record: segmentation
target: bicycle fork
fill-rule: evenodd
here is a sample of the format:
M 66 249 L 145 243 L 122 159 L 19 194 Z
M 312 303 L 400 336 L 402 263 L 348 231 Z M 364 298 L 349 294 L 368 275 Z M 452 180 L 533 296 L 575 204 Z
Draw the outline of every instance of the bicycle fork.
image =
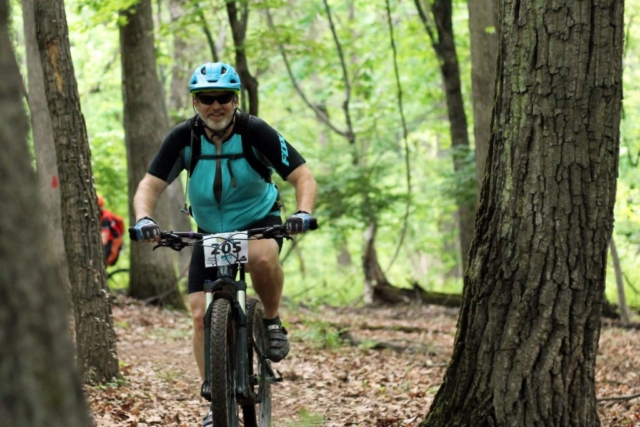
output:
M 235 395 L 240 399 L 250 398 L 250 391 L 247 372 L 247 340 L 246 290 L 247 285 L 244 279 L 244 271 L 241 269 L 241 281 L 232 281 L 229 267 L 219 267 L 219 278 L 214 282 L 206 281 L 204 285 L 206 310 L 205 317 L 205 380 L 202 385 L 200 395 L 211 402 L 211 387 L 209 382 L 210 374 L 210 361 L 209 357 L 211 348 L 211 314 L 213 307 L 213 301 L 218 298 L 227 298 L 232 305 L 233 320 L 236 325 L 235 350 Z M 224 293 L 216 293 L 218 285 L 226 283 L 234 285 L 236 292 L 235 299 Z

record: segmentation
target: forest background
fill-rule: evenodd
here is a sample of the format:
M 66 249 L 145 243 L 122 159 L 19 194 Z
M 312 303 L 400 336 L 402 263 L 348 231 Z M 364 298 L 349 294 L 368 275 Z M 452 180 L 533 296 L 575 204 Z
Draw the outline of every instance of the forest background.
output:
M 428 291 L 462 293 L 462 263 L 456 215 L 459 196 L 477 188 L 475 169 L 454 172 L 452 147 L 440 63 L 413 2 L 376 3 L 361 1 L 331 2 L 331 23 L 321 2 L 293 2 L 267 1 L 252 2 L 245 45 L 250 70 L 259 83 L 260 116 L 273 126 L 303 154 L 319 183 L 319 198 L 316 213 L 322 228 L 282 252 L 286 276 L 285 296 L 311 304 L 322 302 L 343 305 L 362 300 L 365 280 L 361 261 L 372 211 L 377 222 L 376 251 L 385 276 L 393 286 L 409 288 L 416 284 Z M 92 153 L 92 164 L 97 192 L 106 198 L 108 208 L 129 219 L 118 20 L 119 11 L 132 1 L 69 0 L 65 1 L 73 62 Z M 186 83 L 196 65 L 217 59 L 233 64 L 235 53 L 224 2 L 188 1 L 153 2 L 157 61 L 172 125 L 193 115 Z M 640 306 L 640 271 L 637 267 L 640 248 L 640 90 L 640 4 L 625 2 L 624 100 L 614 236 L 618 251 L 629 306 Z M 470 144 L 474 145 L 470 41 L 467 2 L 453 1 L 453 24 Z M 23 76 L 27 76 L 20 3 L 12 1 L 12 21 L 15 46 Z M 318 108 L 341 130 L 348 123 L 358 136 L 353 142 L 318 119 Z M 287 215 L 295 210 L 291 188 L 279 181 Z M 608 301 L 617 301 L 613 268 L 609 268 L 606 288 Z M 109 283 L 114 288 L 127 288 L 127 275 L 120 275 Z M 117 268 L 127 268 L 129 260 L 127 242 Z M 346 88 L 340 56 L 346 58 L 350 85 Z M 346 91 L 350 91 L 349 117 L 343 114 Z M 337 50 L 332 25 L 342 48 Z M 368 196 L 367 206 L 363 206 L 363 193 Z M 249 110 L 245 98 L 242 109 Z

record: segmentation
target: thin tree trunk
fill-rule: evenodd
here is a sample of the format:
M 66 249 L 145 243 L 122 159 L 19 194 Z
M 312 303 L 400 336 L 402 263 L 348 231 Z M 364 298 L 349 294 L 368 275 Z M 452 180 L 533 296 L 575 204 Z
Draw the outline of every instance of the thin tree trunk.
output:
M 176 124 L 184 119 L 184 112 L 191 109 L 191 102 L 187 85 L 191 70 L 184 66 L 189 63 L 187 56 L 187 42 L 176 33 L 173 40 L 173 65 L 171 73 L 171 88 L 168 103 L 168 110 L 175 119 L 170 121 Z M 191 224 L 188 216 L 181 211 L 185 204 L 185 194 L 181 180 L 177 179 L 168 187 L 169 211 L 172 230 L 191 230 Z M 188 271 L 190 263 L 190 251 L 175 252 L 178 260 L 179 279 Z M 184 13 L 183 6 L 186 0 L 171 0 L 169 6 L 172 22 L 178 20 Z
M 440 66 L 445 92 L 445 97 L 450 128 L 454 170 L 458 178 L 458 187 L 456 191 L 456 199 L 458 208 L 459 236 L 463 272 L 468 264 L 468 253 L 472 240 L 474 229 L 476 198 L 476 185 L 471 186 L 467 176 L 475 170 L 475 166 L 470 160 L 470 151 L 466 115 L 462 96 L 460 74 L 455 44 L 452 22 L 452 7 L 451 0 L 435 0 L 430 8 L 434 17 L 437 34 L 437 39 L 432 32 L 427 16 L 423 9 L 419 0 L 414 0 L 440 62 Z
M 142 179 L 168 128 L 168 120 L 163 93 L 157 74 L 154 42 L 151 0 L 142 0 L 130 10 L 122 13 L 128 23 L 120 28 L 120 38 L 122 65 L 125 140 L 127 151 L 129 187 L 129 195 L 134 194 L 138 184 Z M 151 245 L 139 243 L 131 245 L 130 293 L 132 297 L 156 304 L 166 305 L 180 309 L 185 309 L 184 300 L 178 289 L 173 260 L 170 251 L 164 250 L 152 252 Z M 167 195 L 160 197 L 154 216 L 160 225 L 171 226 Z M 130 196 L 130 221 L 134 224 L 132 201 Z
M 67 265 L 62 229 L 60 187 L 52 125 L 47 104 L 41 61 L 36 39 L 33 0 L 23 0 L 22 5 L 28 78 L 28 99 L 35 152 L 39 193 L 48 213 L 47 229 L 51 241 L 56 243 L 49 250 L 57 261 L 60 282 L 64 284 L 65 293 L 71 308 L 71 287 Z
M 89 383 L 106 382 L 117 376 L 119 371 L 104 261 L 99 222 L 100 214 L 93 181 L 90 152 L 84 119 L 80 110 L 79 98 L 70 51 L 64 4 L 63 0 L 35 0 L 34 5 L 37 38 L 45 79 L 45 87 L 55 143 L 61 192 L 62 227 L 71 283 L 75 318 L 76 342 L 78 359 L 85 381 Z
M 257 116 L 259 109 L 259 103 L 258 82 L 254 76 L 249 72 L 247 55 L 245 49 L 245 42 L 249 12 L 249 3 L 232 0 L 226 3 L 229 21 L 232 31 L 235 50 L 235 68 L 239 75 L 242 83 L 243 91 L 247 96 L 248 100 L 248 110 L 250 114 Z M 242 100 L 243 109 L 246 110 L 246 101 L 243 96 Z
M 471 72 L 473 101 L 476 171 L 478 185 L 477 189 L 479 194 L 485 174 L 484 170 L 491 132 L 491 117 L 493 106 L 497 60 L 497 19 L 498 5 L 496 0 L 467 0 L 469 15 L 469 24 L 472 68 Z
M 629 310 L 626 301 L 623 278 L 620 262 L 614 239 L 612 236 L 609 246 L 610 246 L 611 258 L 614 270 L 615 276 L 618 299 L 618 304 L 621 322 L 626 325 L 630 322 Z

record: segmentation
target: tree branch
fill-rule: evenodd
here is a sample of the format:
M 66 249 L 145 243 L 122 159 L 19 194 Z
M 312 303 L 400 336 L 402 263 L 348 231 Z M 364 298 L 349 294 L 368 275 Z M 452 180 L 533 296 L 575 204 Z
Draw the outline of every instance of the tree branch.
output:
M 217 49 L 211 33 L 209 29 L 202 9 L 198 9 L 198 16 L 201 22 L 201 26 L 205 34 L 214 62 L 218 62 L 219 61 Z
M 415 0 L 415 4 L 419 15 L 432 44 L 432 45 L 437 52 L 439 48 L 439 43 L 437 41 L 429 22 L 429 18 L 422 7 L 420 0 Z
M 410 210 L 412 195 L 410 161 L 410 157 L 408 139 L 408 131 L 405 117 L 403 109 L 403 94 L 399 74 L 397 59 L 397 52 L 394 35 L 391 14 L 390 4 L 389 0 L 385 0 L 386 9 L 390 40 L 393 56 L 394 71 L 396 82 L 398 97 L 398 106 L 403 130 L 403 134 L 405 157 L 406 181 L 407 185 L 407 195 L 406 206 L 403 220 L 403 224 L 399 240 L 394 253 L 385 272 L 389 270 L 395 261 L 403 244 L 408 226 L 408 221 Z
M 346 97 L 343 106 L 347 127 L 348 128 L 346 137 L 350 144 L 355 144 L 355 135 L 353 131 L 353 128 L 349 110 L 349 105 L 351 93 L 351 88 L 343 52 L 333 21 L 331 11 L 329 6 L 327 0 L 323 0 L 327 16 L 338 53 L 343 74 L 343 79 L 345 86 L 345 95 Z
M 306 105 L 313 110 L 319 120 L 330 128 L 334 132 L 348 139 L 348 132 L 338 129 L 330 120 L 326 113 L 315 105 L 310 102 L 301 88 L 292 72 L 290 64 L 282 43 L 278 39 L 277 46 L 282 57 L 289 77 L 292 83 L 294 88 Z M 266 15 L 268 24 L 273 33 L 275 34 L 275 28 L 271 14 L 268 8 L 266 10 Z
M 640 397 L 640 393 L 635 394 L 623 396 L 616 396 L 603 398 L 599 398 L 598 397 L 597 402 L 614 401 L 627 401 Z

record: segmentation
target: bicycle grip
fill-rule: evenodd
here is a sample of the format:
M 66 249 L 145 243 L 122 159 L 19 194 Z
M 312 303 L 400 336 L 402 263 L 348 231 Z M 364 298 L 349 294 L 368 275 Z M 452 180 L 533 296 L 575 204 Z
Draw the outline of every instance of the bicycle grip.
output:
M 130 227 L 128 228 L 129 236 L 130 240 L 135 241 L 137 241 L 138 240 L 135 229 L 134 227 Z

